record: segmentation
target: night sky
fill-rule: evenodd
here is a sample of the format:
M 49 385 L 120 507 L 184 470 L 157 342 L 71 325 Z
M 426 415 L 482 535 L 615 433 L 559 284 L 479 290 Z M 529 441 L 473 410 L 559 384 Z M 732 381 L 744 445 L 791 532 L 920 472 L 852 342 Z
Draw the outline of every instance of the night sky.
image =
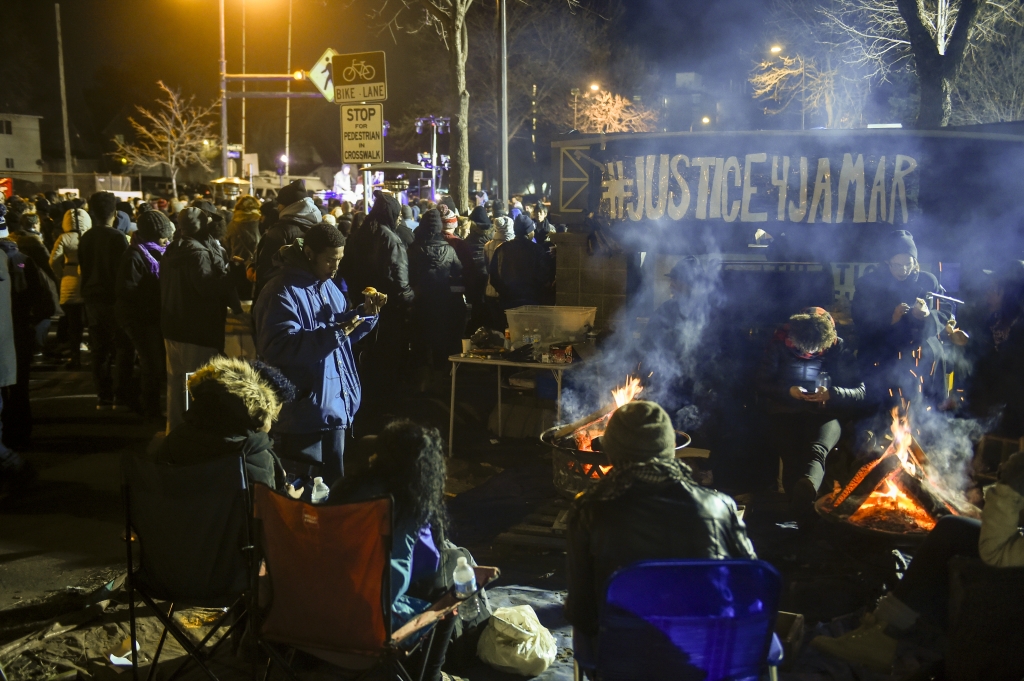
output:
M 134 104 L 148 104 L 155 96 L 157 78 L 209 102 L 217 93 L 218 24 L 216 0 L 67 0 L 61 3 L 69 100 L 76 156 L 96 156 L 99 140 L 108 136 L 110 122 L 128 113 Z M 752 51 L 760 40 L 766 3 L 747 0 L 623 0 L 625 15 L 612 32 L 621 44 L 636 46 L 651 61 L 657 63 L 668 82 L 675 71 L 697 70 L 709 78 L 742 80 L 750 64 Z M 294 0 L 293 69 L 310 68 L 327 46 L 344 53 L 380 49 L 388 51 L 389 100 L 385 107 L 386 117 L 394 120 L 401 111 L 415 104 L 423 73 L 431 73 L 428 61 L 441 57 L 436 38 L 398 34 L 398 43 L 371 23 L 367 15 L 378 0 Z M 27 76 L 29 92 L 13 106 L 4 101 L 4 106 L 43 115 L 44 156 L 62 156 L 53 2 L 45 0 L 0 0 L 0 14 L 6 21 L 5 33 L 18 35 L 3 52 L 0 65 L 6 73 L 14 62 Z M 247 0 L 247 71 L 285 72 L 288 0 Z M 338 137 L 336 108 L 322 101 L 292 101 L 293 136 L 300 145 L 304 138 L 315 145 L 330 145 Z M 261 128 L 281 129 L 279 146 L 283 147 L 283 100 L 249 103 L 248 127 L 254 137 Z M 241 70 L 241 0 L 226 0 L 226 41 L 229 73 Z M 230 141 L 238 141 L 239 103 L 230 103 Z M 583 0 L 585 6 L 602 10 L 603 0 Z M 443 61 L 434 71 L 438 78 L 445 78 Z M 476 11 L 491 11 L 489 1 Z M 296 87 L 313 90 L 307 83 Z

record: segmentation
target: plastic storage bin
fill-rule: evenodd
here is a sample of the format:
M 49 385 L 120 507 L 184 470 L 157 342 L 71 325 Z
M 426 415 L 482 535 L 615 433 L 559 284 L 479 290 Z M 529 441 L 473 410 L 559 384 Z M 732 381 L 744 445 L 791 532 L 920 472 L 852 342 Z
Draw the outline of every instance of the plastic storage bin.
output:
M 524 334 L 539 330 L 543 344 L 569 340 L 574 335 L 578 341 L 582 341 L 585 334 L 594 325 L 597 307 L 559 306 L 520 306 L 506 311 L 512 344 L 516 347 L 522 346 Z

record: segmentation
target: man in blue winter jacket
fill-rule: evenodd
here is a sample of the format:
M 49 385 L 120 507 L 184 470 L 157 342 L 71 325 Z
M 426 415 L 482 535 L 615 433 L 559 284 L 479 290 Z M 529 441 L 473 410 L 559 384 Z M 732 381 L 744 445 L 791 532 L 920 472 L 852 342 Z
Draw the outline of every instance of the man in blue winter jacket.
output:
M 361 392 L 352 346 L 376 326 L 378 313 L 388 298 L 383 293 L 371 292 L 366 295 L 364 305 L 348 311 L 345 297 L 333 280 L 344 252 L 345 238 L 333 225 L 322 223 L 310 228 L 305 236 L 282 248 L 276 256 L 277 264 L 253 308 L 257 352 L 262 360 L 276 367 L 297 386 L 298 398 L 283 407 L 272 431 L 278 444 L 275 448 L 291 478 L 321 475 L 329 485 L 344 475 L 344 437 L 360 404 Z

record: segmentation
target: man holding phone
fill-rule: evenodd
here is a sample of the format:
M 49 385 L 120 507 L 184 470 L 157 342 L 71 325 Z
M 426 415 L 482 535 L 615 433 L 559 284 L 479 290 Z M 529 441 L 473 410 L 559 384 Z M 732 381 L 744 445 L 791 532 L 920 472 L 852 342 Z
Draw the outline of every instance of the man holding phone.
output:
M 321 476 L 329 485 L 344 475 L 344 435 L 360 405 L 362 391 L 351 346 L 372 330 L 387 299 L 386 295 L 368 289 L 363 305 L 350 311 L 344 296 L 333 280 L 344 253 L 345 238 L 335 226 L 322 223 L 310 228 L 305 236 L 282 248 L 276 256 L 276 267 L 253 308 L 257 352 L 262 360 L 278 368 L 298 389 L 297 399 L 283 407 L 272 433 L 276 441 L 276 449 L 291 480 Z

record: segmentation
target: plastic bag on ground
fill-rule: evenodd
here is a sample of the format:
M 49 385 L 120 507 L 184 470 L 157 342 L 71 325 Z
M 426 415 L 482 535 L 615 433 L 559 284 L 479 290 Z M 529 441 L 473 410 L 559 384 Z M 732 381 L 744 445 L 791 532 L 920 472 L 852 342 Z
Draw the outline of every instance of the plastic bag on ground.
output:
M 544 672 L 555 660 L 557 653 L 557 645 L 550 631 L 541 624 L 534 609 L 529 604 L 499 608 L 495 610 L 480 638 L 477 648 L 478 658 L 499 670 L 534 677 Z

